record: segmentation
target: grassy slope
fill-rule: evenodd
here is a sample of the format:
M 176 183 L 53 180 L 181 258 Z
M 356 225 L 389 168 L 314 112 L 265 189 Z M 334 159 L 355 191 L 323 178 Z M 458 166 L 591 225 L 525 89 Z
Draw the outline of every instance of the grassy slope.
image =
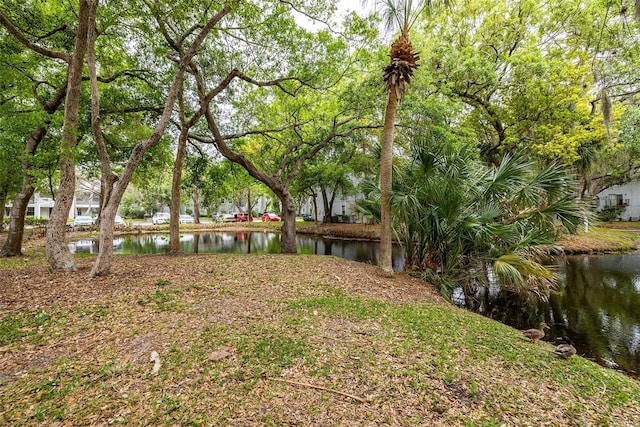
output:
M 73 425 L 440 425 L 445 426 L 640 425 L 640 382 L 576 356 L 569 364 L 552 356 L 550 343 L 529 344 L 517 330 L 447 304 L 425 283 L 402 275 L 392 279 L 378 278 L 374 267 L 328 257 L 257 255 L 146 256 L 116 257 L 111 277 L 86 279 L 91 259 L 81 259 L 78 273 L 48 273 L 41 256 L 33 254 L 25 267 L 2 260 L 0 272 L 0 425 L 54 425 L 65 421 Z M 152 374 L 151 351 L 159 352 L 161 364 L 158 374 Z

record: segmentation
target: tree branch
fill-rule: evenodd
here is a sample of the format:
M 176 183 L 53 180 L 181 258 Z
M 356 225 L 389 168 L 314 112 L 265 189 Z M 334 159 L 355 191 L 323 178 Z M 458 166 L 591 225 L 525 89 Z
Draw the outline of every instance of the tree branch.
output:
M 21 43 L 31 50 L 44 56 L 56 59 L 60 59 L 69 64 L 71 57 L 68 53 L 60 52 L 45 48 L 28 40 L 12 22 L 0 11 L 0 23 Z
M 289 380 L 277 378 L 270 378 L 270 380 L 289 384 L 302 386 L 324 391 L 326 391 L 348 397 L 361 403 L 368 403 L 366 400 L 357 396 L 333 389 L 329 389 L 324 387 L 306 383 Z

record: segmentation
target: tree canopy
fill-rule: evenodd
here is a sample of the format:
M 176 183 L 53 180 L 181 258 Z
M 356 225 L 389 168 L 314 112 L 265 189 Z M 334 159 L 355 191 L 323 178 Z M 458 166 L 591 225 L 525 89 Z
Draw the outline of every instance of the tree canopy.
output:
M 48 2 L 6 0 L 0 7 L 0 146 L 7 155 L 0 159 L 0 202 L 12 197 L 18 219 L 33 189 L 46 189 L 57 199 L 47 234 L 49 260 L 53 268 L 74 269 L 74 263 L 66 248 L 64 231 L 78 170 L 86 178 L 101 179 L 100 227 L 102 248 L 110 247 L 114 218 L 130 183 L 146 194 L 134 202 L 152 209 L 161 202 L 179 210 L 184 190 L 191 192 L 190 203 L 215 209 L 216 201 L 234 192 L 248 201 L 266 187 L 279 200 L 285 220 L 282 231 L 284 252 L 295 252 L 295 195 L 321 195 L 330 214 L 330 195 L 351 193 L 365 173 L 384 189 L 376 204 L 391 197 L 393 167 L 403 168 L 415 149 L 415 135 L 446 135 L 447 143 L 494 168 L 521 156 L 541 170 L 554 163 L 575 171 L 577 192 L 587 200 L 607 186 L 638 178 L 638 94 L 640 90 L 638 31 L 631 2 L 506 0 L 453 2 L 383 2 L 388 16 L 399 18 L 391 47 L 377 29 L 381 17 L 350 14 L 333 23 L 334 0 L 295 1 L 167 0 Z M 109 272 L 110 249 L 102 249 L 92 273 L 97 275 Z M 243 178 L 234 181 L 246 194 L 224 179 L 232 169 L 223 157 L 243 170 Z M 168 177 L 173 166 L 173 185 L 169 194 Z M 310 20 L 318 24 L 314 29 L 304 23 Z M 375 150 L 382 129 L 385 137 Z

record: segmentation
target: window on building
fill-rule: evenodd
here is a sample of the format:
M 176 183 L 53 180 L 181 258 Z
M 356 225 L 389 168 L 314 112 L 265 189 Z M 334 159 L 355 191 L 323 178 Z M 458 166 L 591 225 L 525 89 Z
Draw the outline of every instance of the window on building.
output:
M 29 206 L 27 207 L 26 216 L 35 216 L 35 208 L 31 206 Z
M 608 195 L 607 196 L 606 205 L 609 206 L 622 206 L 624 202 L 623 201 L 623 195 L 621 194 L 610 194 Z

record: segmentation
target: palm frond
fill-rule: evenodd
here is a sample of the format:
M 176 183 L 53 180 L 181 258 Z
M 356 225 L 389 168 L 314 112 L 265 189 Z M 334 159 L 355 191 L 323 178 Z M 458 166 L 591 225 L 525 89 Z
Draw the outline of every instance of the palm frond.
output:
M 511 253 L 503 255 L 494 261 L 492 268 L 495 275 L 501 285 L 517 293 L 523 294 L 528 293 L 533 293 L 539 296 L 547 295 L 550 290 L 554 287 L 556 280 L 556 275 L 549 269 L 537 262 L 518 254 Z

